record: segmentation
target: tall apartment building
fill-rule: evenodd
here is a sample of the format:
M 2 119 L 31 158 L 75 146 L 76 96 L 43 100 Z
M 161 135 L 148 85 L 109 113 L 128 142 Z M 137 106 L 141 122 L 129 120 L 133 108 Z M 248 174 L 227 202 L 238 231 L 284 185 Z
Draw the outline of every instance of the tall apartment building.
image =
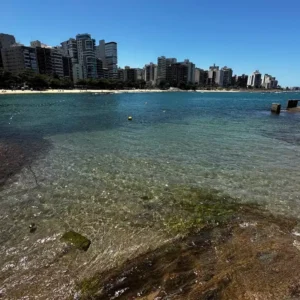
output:
M 95 55 L 95 40 L 91 38 L 91 35 L 86 33 L 87 34 L 80 34 L 76 35 L 77 48 L 78 54 L 78 62 L 82 69 L 83 78 L 85 79 L 90 78 L 96 78 L 97 76 L 96 56 Z
M 199 85 L 200 81 L 200 68 L 195 68 L 194 72 L 195 84 L 198 85 Z
M 14 45 L 9 48 L 5 48 L 1 49 L 2 58 L 3 62 L 3 68 L 8 71 L 13 73 L 14 74 L 18 74 L 23 72 L 27 70 L 31 70 L 38 73 L 38 67 L 36 54 L 35 49 L 30 47 L 26 47 L 22 45 Z
M 208 73 L 209 71 L 201 69 L 200 70 L 200 76 L 199 85 L 203 86 L 207 85 L 208 79 Z
M 167 66 L 166 77 L 166 81 L 172 86 L 176 86 L 180 83 L 182 82 L 184 83 L 188 83 L 188 75 L 189 69 L 187 64 L 181 63 L 174 63 Z
M 136 74 L 136 69 L 134 68 L 130 68 L 129 66 L 125 66 L 124 71 L 125 71 L 124 74 L 125 72 L 124 80 L 127 81 L 131 82 L 135 82 L 137 77 Z
M 63 56 L 68 57 L 70 57 L 73 64 L 74 62 L 74 64 L 78 63 L 78 57 L 77 42 L 75 39 L 71 38 L 70 39 L 66 41 L 61 43 L 61 48 Z
M 151 62 L 150 64 L 145 65 L 144 70 L 144 79 L 146 82 L 152 84 L 150 85 L 155 85 L 157 80 L 157 65 L 156 65 Z
M 5 48 L 9 48 L 11 46 L 16 43 L 15 38 L 13 35 L 6 34 L 0 33 L 0 68 L 3 68 L 3 64 L 1 52 L 1 49 Z
M 233 73 L 232 69 L 227 67 L 228 66 L 226 66 L 221 69 L 221 70 L 223 73 L 223 81 L 221 86 L 226 87 L 231 86 L 232 84 L 232 77 Z
M 71 76 L 73 80 L 75 84 L 78 80 L 83 79 L 83 65 L 79 64 L 78 57 L 78 52 L 77 43 L 76 39 L 70 38 L 70 39 L 61 43 L 61 50 L 64 57 L 68 57 L 71 59 L 72 67 L 72 72 Z
M 139 68 L 135 68 L 136 72 L 136 77 L 135 81 L 143 80 L 144 78 L 144 74 L 143 69 Z
M 95 47 L 95 52 L 96 58 L 102 61 L 103 68 L 106 68 L 107 67 L 106 63 L 105 46 L 105 40 L 100 40 L 99 43 L 99 45 Z
M 248 78 L 248 76 L 244 74 L 243 74 L 239 76 L 235 75 L 237 76 L 235 76 L 234 85 L 241 88 L 247 88 Z
M 108 69 L 109 74 L 109 78 L 116 79 L 118 76 L 118 70 L 117 65 L 118 61 L 117 50 L 117 43 L 115 42 L 108 42 L 110 43 L 105 43 L 105 58 L 106 66 Z
M 160 56 L 162 57 L 158 57 L 157 62 L 157 79 L 158 83 L 161 81 L 166 80 L 167 74 L 167 66 L 169 66 L 172 64 L 177 63 L 177 59 L 175 58 L 167 58 L 164 56 Z
M 52 63 L 53 75 L 56 75 L 61 78 L 64 77 L 63 59 L 63 57 L 59 50 L 54 48 L 52 49 L 51 50 L 51 57 Z
M 108 68 L 104 68 L 103 65 L 103 61 L 100 59 L 96 58 L 97 70 L 97 78 L 101 79 L 105 78 L 108 79 L 109 77 Z
M 126 78 L 125 73 L 125 69 L 119 68 L 118 69 L 118 74 L 117 79 L 121 81 L 126 81 L 125 76 Z
M 193 83 L 194 85 L 195 81 L 195 64 L 191 63 L 188 59 L 185 59 L 183 63 L 187 65 L 188 69 L 188 76 L 187 81 Z
M 270 76 L 272 75 L 265 74 L 262 81 L 262 86 L 267 89 L 276 89 L 278 84 L 278 82 L 275 77 Z
M 208 73 L 208 77 L 207 84 L 209 85 L 213 85 L 218 84 L 217 81 L 220 81 L 220 75 L 219 75 L 217 80 L 217 75 L 219 70 L 219 66 L 216 66 L 214 63 L 214 65 L 209 67 Z
M 256 71 L 252 73 L 253 74 L 249 76 L 248 79 L 247 85 L 255 88 L 259 88 L 261 85 L 261 74 L 257 69 Z
M 51 76 L 57 76 L 61 78 L 64 77 L 64 72 L 63 57 L 61 49 L 51 47 L 41 43 L 40 41 L 35 41 L 31 42 L 31 48 L 35 49 L 38 65 L 39 73 L 41 74 L 45 74 Z
M 62 56 L 63 66 L 63 76 L 66 78 L 68 78 L 73 81 L 73 76 L 72 65 L 72 61 L 70 57 L 66 56 Z
M 37 60 L 39 72 L 41 74 L 45 74 L 51 76 L 53 75 L 52 59 L 51 54 L 51 49 L 49 48 L 43 48 L 39 46 L 38 46 L 35 48 Z

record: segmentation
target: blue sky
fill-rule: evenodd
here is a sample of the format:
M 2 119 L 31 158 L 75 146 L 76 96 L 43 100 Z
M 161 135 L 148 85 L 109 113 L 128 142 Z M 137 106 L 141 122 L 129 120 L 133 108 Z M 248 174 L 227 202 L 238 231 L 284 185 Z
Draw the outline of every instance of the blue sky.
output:
M 268 73 L 278 78 L 280 85 L 300 86 L 300 0 L 256 0 L 246 1 L 229 0 L 225 1 L 221 0 L 210 1 L 206 0 L 153 0 L 149 1 L 137 0 L 45 0 L 2 0 L 0 6 L 0 32 L 13 34 L 18 41 L 27 45 L 32 40 L 39 40 L 47 44 L 54 46 L 78 33 L 90 33 L 97 42 L 101 39 L 118 42 L 119 66 L 143 67 L 145 63 L 156 62 L 158 56 L 176 57 L 179 61 L 188 58 L 199 67 L 206 69 L 214 63 L 221 66 L 228 66 L 233 68 L 234 74 L 244 73 L 249 74 L 258 69 L 263 73 Z

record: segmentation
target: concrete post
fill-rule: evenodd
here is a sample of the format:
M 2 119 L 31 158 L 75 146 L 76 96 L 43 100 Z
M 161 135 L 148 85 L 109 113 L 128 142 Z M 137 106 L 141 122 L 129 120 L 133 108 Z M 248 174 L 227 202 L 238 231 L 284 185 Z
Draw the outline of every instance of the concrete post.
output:
M 275 103 L 273 103 L 271 107 L 271 112 L 276 114 L 280 114 L 281 108 L 281 104 Z

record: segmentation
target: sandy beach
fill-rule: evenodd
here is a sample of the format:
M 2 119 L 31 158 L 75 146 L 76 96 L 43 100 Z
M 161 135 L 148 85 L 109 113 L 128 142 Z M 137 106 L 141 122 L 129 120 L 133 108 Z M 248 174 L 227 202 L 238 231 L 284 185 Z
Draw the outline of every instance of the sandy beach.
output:
M 193 91 L 191 90 L 187 91 L 176 89 L 163 90 L 157 89 L 146 89 L 124 90 L 93 90 L 89 89 L 85 90 L 76 89 L 68 90 L 62 90 L 50 89 L 48 90 L 40 91 L 32 90 L 34 91 L 28 90 L 0 90 L 0 95 L 23 94 L 51 94 L 70 93 L 68 94 L 75 93 L 89 93 L 110 94 L 131 93 L 151 93 L 172 92 L 195 92 L 204 93 L 211 92 L 241 92 L 238 90 L 199 90 Z

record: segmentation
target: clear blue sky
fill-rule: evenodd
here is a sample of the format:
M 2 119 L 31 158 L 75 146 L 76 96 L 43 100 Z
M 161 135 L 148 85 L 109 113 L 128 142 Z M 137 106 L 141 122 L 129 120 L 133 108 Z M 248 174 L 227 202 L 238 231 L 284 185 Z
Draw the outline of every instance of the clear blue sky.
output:
M 236 0 L 216 0 L 212 1 L 204 0 L 82 0 L 2 0 L 0 4 L 0 32 L 13 34 L 18 41 L 27 45 L 32 40 L 39 40 L 47 44 L 54 46 L 78 33 L 90 33 L 97 42 L 101 39 L 118 42 L 119 66 L 143 67 L 145 63 L 156 62 L 158 56 L 176 57 L 180 60 L 188 58 L 199 67 L 206 69 L 214 63 L 221 66 L 227 65 L 233 68 L 235 74 L 250 73 L 257 69 L 264 73 L 268 73 L 277 77 L 281 85 L 300 86 L 300 0 L 252 0 L 248 1 Z

